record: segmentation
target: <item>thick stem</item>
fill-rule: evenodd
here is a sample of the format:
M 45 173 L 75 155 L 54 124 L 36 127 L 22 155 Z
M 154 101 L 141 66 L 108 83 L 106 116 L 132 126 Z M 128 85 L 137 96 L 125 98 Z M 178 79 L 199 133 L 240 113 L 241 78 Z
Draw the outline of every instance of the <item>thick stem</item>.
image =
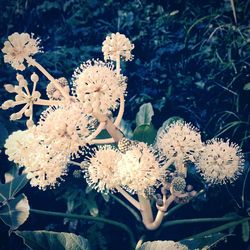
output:
M 163 206 L 160 207 L 158 206 L 157 205 L 158 211 L 156 216 L 154 220 L 153 217 L 151 206 L 149 199 L 146 199 L 145 197 L 138 195 L 139 201 L 141 206 L 141 210 L 140 211 L 142 216 L 143 222 L 143 223 L 148 230 L 156 230 L 161 224 L 165 214 L 168 208 L 175 199 L 175 195 L 170 195 L 167 199 L 165 195 L 163 198 Z
M 158 207 L 158 211 L 155 219 L 151 224 L 146 226 L 147 225 L 145 225 L 147 229 L 152 230 L 156 230 L 161 224 L 164 218 L 165 212 L 166 212 L 168 208 L 172 203 L 175 199 L 175 197 L 176 196 L 172 195 L 166 199 L 164 197 L 163 202 L 164 206 L 159 209 Z
M 120 97 L 120 103 L 119 112 L 115 120 L 114 125 L 116 127 L 118 127 L 122 119 L 124 113 L 124 109 L 125 105 L 124 97 L 122 94 Z M 111 138 L 103 139 L 96 139 L 91 141 L 90 143 L 93 144 L 107 144 L 114 143 L 115 141 L 112 137 Z
M 101 131 L 105 128 L 105 122 L 100 122 L 100 123 L 97 128 L 90 136 L 86 138 L 86 141 L 91 144 L 95 144 L 95 142 L 93 142 L 97 140 L 92 140 L 92 139 L 96 138 Z
M 140 205 L 140 210 L 142 217 L 143 224 L 144 224 L 147 229 L 151 230 L 151 224 L 152 224 L 154 220 L 153 221 L 153 216 L 151 207 L 150 200 L 141 195 L 138 195 L 138 197 Z
M 31 65 L 35 67 L 43 73 L 47 78 L 50 82 L 53 82 L 54 86 L 59 90 L 66 100 L 70 100 L 70 96 L 69 93 L 66 92 L 52 75 L 41 65 L 32 58 L 26 58 L 27 62 Z
M 109 224 L 120 228 L 124 230 L 128 235 L 130 239 L 132 245 L 135 246 L 136 243 L 132 232 L 125 224 L 115 221 L 104 218 L 90 216 L 86 215 L 82 215 L 65 213 L 56 212 L 33 209 L 28 210 L 32 213 L 41 214 L 48 216 L 56 216 L 65 218 L 80 219 L 90 220 L 98 222 L 103 223 Z
M 62 101 L 51 100 L 39 99 L 33 103 L 36 105 L 49 106 L 56 106 L 63 103 L 62 102 Z
M 135 199 L 128 193 L 120 187 L 116 187 L 116 190 L 128 200 L 133 206 L 139 210 L 140 210 L 141 206 L 140 208 L 140 203 Z
M 113 142 L 117 142 L 122 138 L 124 137 L 120 130 L 115 126 L 107 116 L 100 114 L 94 113 L 93 115 L 101 122 L 105 122 L 105 127 L 108 132 L 113 139 Z
M 118 128 L 112 123 L 110 119 L 108 119 L 106 123 L 106 129 L 110 135 L 111 135 L 115 142 L 117 142 L 124 137 L 124 136 Z
M 116 59 L 116 69 L 117 77 L 121 76 L 120 75 L 120 56 L 121 55 L 117 54 Z

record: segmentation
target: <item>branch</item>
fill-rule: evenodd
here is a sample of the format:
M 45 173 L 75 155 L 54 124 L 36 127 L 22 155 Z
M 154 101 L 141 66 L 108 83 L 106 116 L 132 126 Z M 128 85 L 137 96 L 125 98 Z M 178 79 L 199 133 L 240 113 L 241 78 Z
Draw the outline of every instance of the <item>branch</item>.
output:
M 115 221 L 104 218 L 98 217 L 94 217 L 86 215 L 71 214 L 67 213 L 56 212 L 41 210 L 34 209 L 30 209 L 31 214 L 32 213 L 41 214 L 48 216 L 54 216 L 66 218 L 78 219 L 82 219 L 96 221 L 96 222 L 109 224 L 120 228 L 124 230 L 128 235 L 130 239 L 131 245 L 134 247 L 136 245 L 136 241 L 135 240 L 132 232 L 125 224 Z

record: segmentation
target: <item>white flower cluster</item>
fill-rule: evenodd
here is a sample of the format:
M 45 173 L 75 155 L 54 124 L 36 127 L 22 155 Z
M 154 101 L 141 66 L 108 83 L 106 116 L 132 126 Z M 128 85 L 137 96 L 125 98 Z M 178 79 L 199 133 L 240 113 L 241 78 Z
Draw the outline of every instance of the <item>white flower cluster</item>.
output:
M 90 60 L 80 65 L 80 67 L 76 69 L 73 75 L 73 84 L 74 88 L 73 90 L 76 97 L 84 106 L 86 112 L 91 113 L 93 112 L 96 113 L 108 114 L 110 110 L 115 110 L 118 106 L 120 97 L 125 95 L 127 85 L 126 82 L 126 78 L 121 74 L 117 75 L 112 64 L 103 62 L 98 60 Z
M 54 187 L 62 176 L 66 174 L 66 168 L 68 159 L 68 155 L 65 155 L 64 152 L 56 151 L 49 146 L 44 144 L 45 134 L 41 134 L 37 129 L 37 127 L 33 127 L 23 131 L 19 130 L 11 134 L 7 140 L 4 146 L 6 149 L 6 153 L 10 159 L 20 166 L 25 166 L 25 172 L 30 180 L 30 184 L 33 186 L 37 186 L 41 189 L 45 189 L 49 186 Z
M 31 57 L 42 50 L 39 47 L 40 40 L 26 33 L 15 33 L 9 36 L 3 47 L 4 61 L 11 64 L 16 70 L 25 70 L 24 61 L 38 68 L 50 81 L 46 90 L 48 100 L 41 99 L 41 93 L 35 89 L 40 77 L 34 72 L 30 78 L 32 82 L 32 90 L 28 88 L 28 84 L 23 75 L 17 74 L 18 85 L 6 84 L 5 89 L 10 93 L 15 93 L 15 100 L 8 100 L 2 104 L 1 109 L 13 108 L 18 105 L 24 105 L 18 112 L 11 115 L 10 120 L 20 119 L 24 116 L 29 117 L 27 123 L 28 129 L 24 131 L 17 131 L 10 135 L 5 144 L 6 152 L 9 158 L 20 166 L 24 166 L 32 185 L 43 189 L 49 186 L 54 186 L 61 177 L 66 174 L 67 163 L 70 158 L 79 157 L 98 124 L 92 116 L 97 115 L 109 116 L 112 111 L 116 110 L 126 94 L 127 80 L 120 72 L 120 57 L 127 61 L 133 59 L 131 52 L 134 46 L 125 35 L 118 33 L 109 35 L 103 43 L 104 60 L 112 60 L 117 62 L 116 70 L 111 62 L 107 63 L 100 60 L 89 60 L 81 64 L 75 71 L 73 75 L 73 86 L 71 91 L 66 78 L 55 79 Z M 145 190 L 160 183 L 164 174 L 164 169 L 158 155 L 154 149 L 143 143 L 135 143 L 124 140 L 119 143 L 120 151 L 109 146 L 103 146 L 88 158 L 88 162 L 84 166 L 85 176 L 90 185 L 100 191 L 113 190 L 118 186 L 122 186 L 130 192 L 144 195 Z M 232 182 L 242 171 L 243 157 L 238 146 L 218 139 L 212 140 L 206 143 L 202 143 L 199 131 L 188 123 L 178 121 L 173 123 L 159 133 L 156 145 L 167 159 L 172 159 L 177 170 L 185 174 L 185 165 L 188 160 L 195 163 L 207 182 L 214 183 Z M 33 123 L 33 105 L 42 105 L 51 106 L 42 113 L 37 126 Z M 124 105 L 120 105 L 119 114 L 123 114 Z M 74 96 L 69 96 L 72 91 Z
M 120 57 L 121 56 L 126 61 L 134 59 L 131 53 L 131 50 L 134 49 L 134 46 L 126 36 L 117 32 L 116 34 L 112 33 L 111 35 L 107 36 L 105 41 L 103 43 L 102 51 L 104 54 L 104 60 L 111 60 L 116 61 L 118 57 Z
M 102 146 L 97 150 L 93 153 L 84 166 L 85 177 L 89 185 L 94 188 L 98 191 L 102 192 L 106 192 L 109 190 L 113 191 L 119 184 L 119 180 L 116 175 L 117 165 L 121 158 L 119 151 L 111 146 L 107 145 L 108 146 Z
M 155 151 L 150 147 L 143 143 L 139 143 L 130 150 L 124 153 L 122 153 L 116 149 L 115 149 L 110 146 L 106 146 L 102 147 L 93 154 L 84 165 L 85 175 L 90 186 L 91 186 L 102 192 L 104 191 L 113 190 L 119 186 L 123 186 L 128 191 L 132 193 L 136 193 L 141 195 L 145 195 L 145 191 L 148 187 L 157 185 L 163 177 L 163 173 Z
M 77 153 L 81 152 L 81 148 L 87 144 L 86 138 L 94 131 L 96 120 L 90 116 L 85 114 L 85 111 L 81 103 L 77 102 L 73 102 L 73 103 L 66 105 L 58 107 L 50 107 L 43 112 L 40 117 L 39 124 L 38 128 L 41 134 L 47 134 L 44 143 L 48 145 L 52 145 L 55 150 L 59 150 L 66 155 L 71 155 L 72 158 L 80 156 Z
M 152 186 L 157 186 L 160 182 L 164 174 L 164 169 L 162 169 L 156 152 L 153 148 L 148 146 L 144 143 L 140 143 L 128 150 L 124 155 L 123 153 L 121 159 L 118 163 L 117 173 L 119 176 L 121 185 L 131 193 L 137 193 L 141 195 L 144 195 L 146 189 Z
M 6 109 L 13 108 L 18 105 L 24 105 L 22 109 L 17 113 L 13 113 L 10 117 L 11 120 L 15 120 L 20 119 L 25 116 L 30 118 L 27 122 L 28 130 L 15 132 L 7 139 L 5 144 L 6 152 L 10 160 L 21 166 L 25 166 L 25 171 L 31 180 L 31 185 L 44 189 L 48 186 L 54 186 L 61 177 L 66 174 L 66 166 L 69 159 L 77 157 L 84 152 L 84 148 L 88 142 L 98 125 L 96 119 L 93 118 L 93 113 L 100 113 L 103 115 L 108 115 L 119 106 L 121 99 L 123 100 L 126 93 L 126 78 L 122 74 L 118 74 L 111 63 L 106 63 L 99 60 L 90 60 L 81 64 L 75 71 L 73 77 L 73 88 L 70 90 L 67 80 L 63 77 L 55 79 L 38 63 L 31 57 L 42 50 L 39 47 L 40 40 L 26 33 L 14 33 L 8 37 L 2 50 L 4 54 L 4 61 L 11 64 L 17 70 L 25 70 L 25 62 L 38 68 L 50 81 L 46 89 L 48 100 L 41 99 L 41 93 L 35 89 L 40 77 L 34 72 L 29 79 L 32 81 L 32 89 L 28 88 L 28 82 L 22 75 L 17 74 L 18 85 L 6 84 L 5 88 L 7 92 L 16 94 L 15 100 L 8 100 L 1 105 L 2 109 Z M 131 58 L 130 52 L 133 46 L 125 36 L 120 34 L 116 34 L 114 40 L 111 42 L 113 47 L 112 51 L 127 59 Z M 41 115 L 37 127 L 33 121 L 33 109 L 34 105 L 44 105 L 49 106 Z M 107 188 L 110 189 L 115 185 L 110 184 L 104 187 L 100 181 L 99 185 L 101 189 Z M 98 151 L 97 156 L 102 153 L 105 155 L 108 148 Z M 110 150 L 109 154 L 115 154 L 115 151 Z M 93 172 L 91 172 L 89 179 L 93 178 Z M 70 96 L 71 90 L 75 96 Z
M 197 158 L 202 147 L 202 143 L 200 134 L 197 129 L 190 124 L 180 121 L 171 124 L 164 130 L 158 135 L 157 142 L 158 146 L 169 159 L 173 157 L 179 162 L 183 162 L 188 160 L 193 161 Z
M 11 64 L 11 66 L 17 70 L 19 70 L 23 71 L 25 68 L 24 61 L 28 59 L 31 56 L 39 52 L 41 52 L 41 50 L 39 46 L 40 40 L 38 39 L 34 39 L 32 33 L 31 37 L 28 33 L 22 33 L 20 34 L 16 32 L 9 36 L 8 37 L 8 41 L 5 42 L 2 51 L 5 55 L 4 56 L 4 62 L 7 63 Z
M 207 182 L 214 184 L 222 184 L 228 181 L 231 182 L 237 178 L 242 171 L 243 167 L 243 156 L 238 145 L 231 143 L 228 141 L 225 142 L 221 139 L 214 139 L 206 143 L 202 143 L 200 134 L 197 129 L 186 123 L 178 120 L 177 122 L 173 123 L 159 134 L 157 141 L 157 145 L 167 157 L 169 159 L 173 158 L 177 168 L 179 163 L 183 163 L 188 160 L 196 164 L 199 171 Z
M 243 156 L 240 149 L 238 145 L 229 142 L 229 140 L 225 141 L 225 142 L 221 139 L 214 139 L 207 142 L 201 153 L 198 161 L 197 162 L 198 169 L 204 177 L 205 180 L 210 183 L 215 184 L 230 182 L 234 181 L 243 170 L 243 162 L 244 164 Z

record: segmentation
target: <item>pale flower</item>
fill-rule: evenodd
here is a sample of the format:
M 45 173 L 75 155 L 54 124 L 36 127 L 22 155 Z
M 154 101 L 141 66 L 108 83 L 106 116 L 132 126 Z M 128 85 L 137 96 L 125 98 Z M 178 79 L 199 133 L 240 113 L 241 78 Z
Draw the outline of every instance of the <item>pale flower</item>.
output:
M 154 149 L 148 146 L 144 143 L 140 142 L 135 146 L 122 155 L 122 156 L 118 163 L 118 167 L 116 173 L 120 180 L 123 187 L 132 193 L 137 193 L 141 195 L 145 195 L 145 190 L 151 186 L 158 185 L 160 180 L 162 179 L 163 175 L 162 169 L 160 167 L 158 156 Z
M 54 100 L 63 100 L 64 98 L 61 92 L 58 90 L 53 82 L 51 82 L 47 85 L 46 90 L 46 92 L 49 99 Z M 63 77 L 60 78 L 56 80 L 58 83 L 67 94 L 69 94 L 70 90 L 69 88 L 67 79 Z
M 178 242 L 170 241 L 155 241 L 151 242 L 150 241 L 143 243 L 143 244 L 140 249 L 142 250 L 151 249 L 152 246 L 152 249 L 156 249 L 173 250 L 188 250 L 188 248 L 187 246 L 182 244 Z
M 88 161 L 84 163 L 84 167 L 85 177 L 89 185 L 95 189 L 100 192 L 106 192 L 110 190 L 114 190 L 120 183 L 119 178 L 115 177 L 115 173 L 117 169 L 117 165 L 121 157 L 121 153 L 116 149 L 111 146 L 107 145 L 106 146 L 102 146 L 92 154 Z
M 109 59 L 115 61 L 120 55 L 126 61 L 134 59 L 131 53 L 131 50 L 134 49 L 134 44 L 132 44 L 128 38 L 124 35 L 117 32 L 118 33 L 111 33 L 113 34 L 107 36 L 105 41 L 103 43 L 102 51 L 104 54 L 104 59 L 105 61 Z
M 86 111 L 90 113 L 93 112 L 105 114 L 108 114 L 110 110 L 115 110 L 118 106 L 120 97 L 125 95 L 126 89 L 126 78 L 122 75 L 117 75 L 112 64 L 103 62 L 98 60 L 90 60 L 80 65 L 80 67 L 76 69 L 73 75 L 73 87 L 74 94 L 79 101 L 83 104 Z
M 34 39 L 32 33 L 31 37 L 28 33 L 22 33 L 20 34 L 16 32 L 9 36 L 7 41 L 5 41 L 2 51 L 5 55 L 4 56 L 4 62 L 6 63 L 10 63 L 12 67 L 16 69 L 17 70 L 21 70 L 21 71 L 25 69 L 24 60 L 26 60 L 35 54 L 39 52 L 41 52 L 41 50 L 39 46 L 40 40 L 38 39 Z
M 204 148 L 201 153 L 198 161 L 197 162 L 198 169 L 206 181 L 213 184 L 222 184 L 228 182 L 232 182 L 242 173 L 243 169 L 243 162 L 244 164 L 243 156 L 239 147 L 237 144 L 230 143 L 228 139 L 225 143 L 222 139 L 214 139 L 207 142 Z
M 5 149 L 5 154 L 9 156 L 8 157 L 9 161 L 12 161 L 17 164 L 22 166 L 24 164 L 26 155 L 27 154 L 29 153 L 29 149 L 33 146 L 33 142 L 36 138 L 34 132 L 34 128 L 30 128 L 32 129 L 23 130 L 25 131 L 20 130 L 13 132 L 6 140 L 4 145 Z
M 19 130 L 11 134 L 7 140 L 4 146 L 6 148 L 5 153 L 9 156 L 9 160 L 13 161 L 20 166 L 24 166 L 24 172 L 30 180 L 30 184 L 44 190 L 48 187 L 53 187 L 57 184 L 59 179 L 62 179 L 62 176 L 66 174 L 66 170 L 68 159 L 68 155 L 64 155 L 63 152 L 58 151 L 51 148 L 51 145 L 47 146 L 44 142 L 45 137 L 46 139 L 46 134 L 42 134 L 35 126 L 31 128 L 23 131 Z
M 200 133 L 191 125 L 184 122 L 178 121 L 170 125 L 158 135 L 157 141 L 157 145 L 169 159 L 174 157 L 177 160 L 175 161 L 180 163 L 188 160 L 193 161 L 197 158 L 202 147 L 202 143 Z
M 58 107 L 49 107 L 41 114 L 38 128 L 42 134 L 46 134 L 46 138 L 44 139 L 44 143 L 48 145 L 52 145 L 52 149 L 64 152 L 65 155 L 71 155 L 71 157 L 79 157 L 79 153 L 83 153 L 83 147 L 88 143 L 87 138 L 93 131 L 96 125 L 96 121 L 90 116 L 86 115 L 83 106 L 78 102 L 73 102 L 67 105 Z
M 49 187 L 50 188 L 54 188 L 58 184 L 60 180 L 64 180 L 61 178 L 66 175 L 67 171 L 67 167 L 68 159 L 67 155 L 64 155 L 63 152 L 57 152 L 57 154 L 51 155 L 52 150 L 45 145 L 40 144 L 40 147 L 36 147 L 36 151 L 31 152 L 27 161 L 25 167 L 24 173 L 27 173 L 27 177 L 30 181 L 31 186 L 44 190 Z

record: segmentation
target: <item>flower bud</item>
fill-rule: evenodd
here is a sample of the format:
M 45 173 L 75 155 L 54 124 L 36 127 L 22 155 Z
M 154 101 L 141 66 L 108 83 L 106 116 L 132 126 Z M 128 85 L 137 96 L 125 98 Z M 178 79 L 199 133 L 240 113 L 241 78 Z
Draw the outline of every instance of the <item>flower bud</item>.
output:
M 24 79 L 23 75 L 17 73 L 16 76 L 17 81 L 20 82 L 21 80 L 25 80 Z
M 41 93 L 39 91 L 35 91 L 32 95 L 32 97 L 39 99 L 41 97 Z
M 18 113 L 14 113 L 10 116 L 10 120 L 13 121 L 20 119 Z
M 171 185 L 173 192 L 183 192 L 185 190 L 186 186 L 186 182 L 184 178 L 180 177 L 175 177 L 172 181 Z
M 19 81 L 19 86 L 22 87 L 26 87 L 28 84 L 26 80 L 24 79 L 23 79 Z
M 13 85 L 11 84 L 5 84 L 4 87 L 6 91 L 10 93 L 14 93 L 15 91 L 15 89 Z
M 33 120 L 30 119 L 26 121 L 26 124 L 28 128 L 30 128 L 35 125 L 34 124 Z
M 26 109 L 24 113 L 26 117 L 30 117 L 32 113 L 31 110 L 32 109 Z
M 2 109 L 5 110 L 9 109 L 9 108 L 13 107 L 14 103 L 14 101 L 12 100 L 8 100 L 4 102 L 1 106 Z
M 22 91 L 22 87 L 18 86 L 15 86 L 14 88 L 16 93 L 21 93 Z
M 31 76 L 31 79 L 33 83 L 37 83 L 39 80 L 39 76 L 35 73 L 34 72 Z
M 20 95 L 16 95 L 15 98 L 16 101 L 22 101 L 24 98 Z

